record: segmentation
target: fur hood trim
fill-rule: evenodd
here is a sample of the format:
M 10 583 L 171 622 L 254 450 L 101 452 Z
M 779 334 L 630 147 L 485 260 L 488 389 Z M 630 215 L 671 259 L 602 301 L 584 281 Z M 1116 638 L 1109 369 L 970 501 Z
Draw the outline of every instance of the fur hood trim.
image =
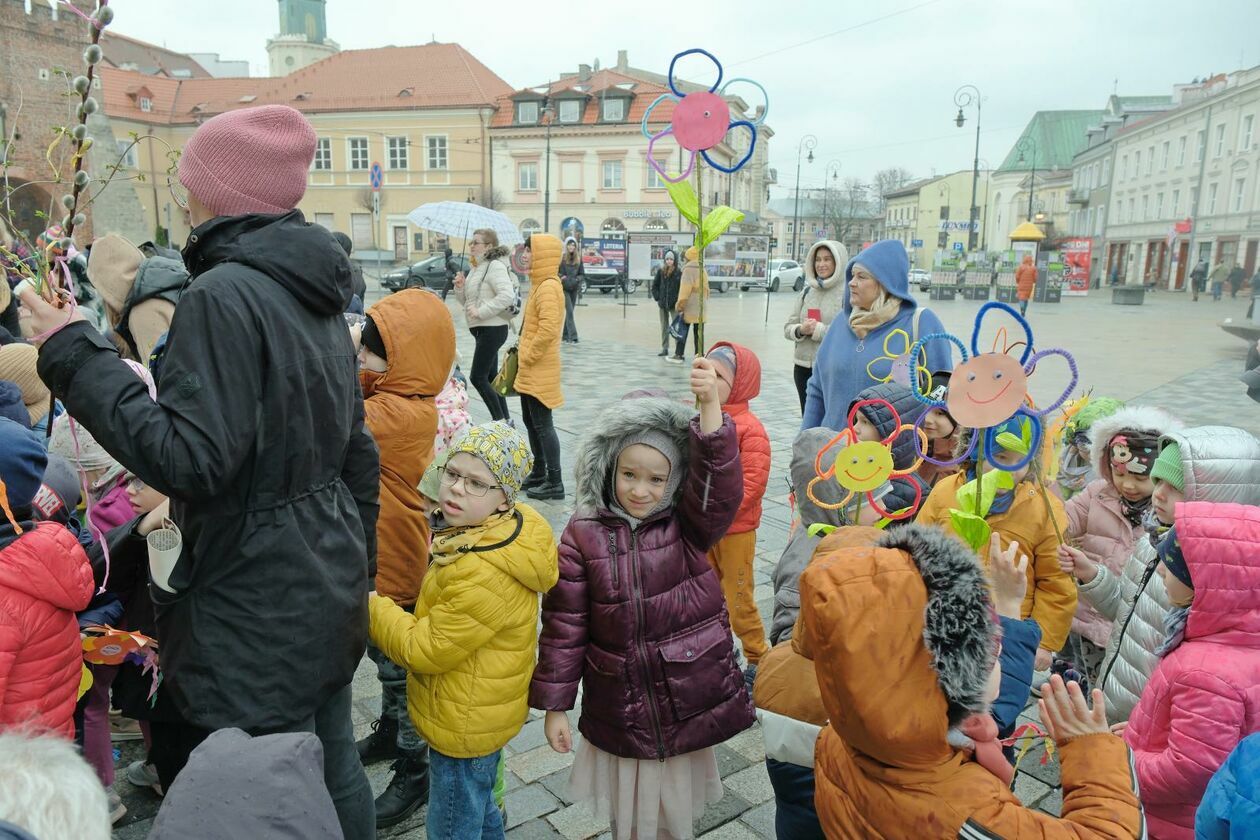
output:
M 1090 451 L 1091 463 L 1100 476 L 1110 479 L 1111 471 L 1107 444 L 1117 434 L 1127 429 L 1158 440 L 1164 435 L 1184 429 L 1184 424 L 1165 410 L 1152 406 L 1131 406 L 1120 409 L 1113 414 L 1093 423 L 1089 430 L 1091 445 Z
M 681 478 L 685 478 L 689 453 L 690 425 L 695 410 L 669 398 L 632 396 L 624 398 L 603 411 L 593 422 L 587 435 L 580 445 L 576 461 L 576 505 L 578 510 L 588 515 L 606 506 L 605 489 L 624 440 L 631 435 L 650 429 L 658 430 L 670 436 L 678 446 L 682 457 Z

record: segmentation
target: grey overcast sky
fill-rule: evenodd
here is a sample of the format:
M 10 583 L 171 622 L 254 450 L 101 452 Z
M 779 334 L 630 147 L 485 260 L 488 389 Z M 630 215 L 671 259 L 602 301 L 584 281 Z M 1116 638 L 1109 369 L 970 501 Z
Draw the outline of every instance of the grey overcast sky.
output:
M 996 168 L 1035 110 L 1101 108 L 1114 90 L 1123 95 L 1166 95 L 1177 82 L 1260 64 L 1260 3 L 1255 0 L 1124 0 L 1062 0 L 1053 4 L 991 0 L 780 0 L 666 3 L 669 15 L 640 11 L 640 4 L 621 2 L 542 4 L 488 0 L 328 0 L 328 34 L 344 49 L 457 41 L 515 88 L 537 85 L 585 63 L 615 64 L 617 49 L 628 49 L 631 65 L 664 73 L 673 54 L 700 45 L 723 61 L 728 76 L 750 76 L 769 90 L 772 164 L 779 170 L 779 196 L 794 187 L 798 143 L 805 133 L 817 135 L 815 162 L 802 168 L 801 186 L 821 185 L 827 163 L 841 161 L 840 176 L 868 179 L 881 168 L 900 165 L 920 177 L 972 167 L 975 110 L 969 110 L 967 128 L 955 128 L 953 94 L 960 85 L 971 82 L 984 93 L 980 158 Z M 278 0 L 114 0 L 118 32 L 187 52 L 219 52 L 224 59 L 247 59 L 253 75 L 266 74 L 265 40 L 278 30 Z M 698 83 L 710 78 L 697 62 L 684 74 Z

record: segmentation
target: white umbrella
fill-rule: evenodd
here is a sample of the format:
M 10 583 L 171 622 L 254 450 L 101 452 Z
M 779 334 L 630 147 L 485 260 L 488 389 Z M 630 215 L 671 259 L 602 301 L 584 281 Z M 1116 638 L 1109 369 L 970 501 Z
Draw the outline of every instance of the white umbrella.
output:
M 485 228 L 494 230 L 502 246 L 520 244 L 525 241 L 516 226 L 505 214 L 468 202 L 442 201 L 426 203 L 416 208 L 408 214 L 409 221 L 418 227 L 465 239 L 474 230 Z

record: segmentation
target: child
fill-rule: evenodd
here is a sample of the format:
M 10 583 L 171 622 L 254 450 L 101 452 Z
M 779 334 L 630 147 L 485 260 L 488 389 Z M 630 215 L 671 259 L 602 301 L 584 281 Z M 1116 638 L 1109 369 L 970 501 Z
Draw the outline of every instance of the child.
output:
M 465 381 L 460 373 L 457 365 L 436 399 L 436 405 L 438 413 L 438 431 L 434 444 L 434 456 L 442 454 L 474 424 L 468 409 L 469 401 Z
M 1160 570 L 1171 607 L 1165 621 L 1168 635 L 1158 652 L 1162 657 L 1123 733 L 1134 754 L 1136 771 L 1153 838 L 1193 838 L 1195 812 L 1210 780 L 1242 737 L 1260 730 L 1260 568 L 1260 508 L 1250 505 L 1197 502 L 1177 504 L 1174 525 L 1159 546 Z
M 360 377 L 364 400 L 365 421 L 380 451 L 381 474 L 380 511 L 377 521 L 377 593 L 409 611 L 414 607 L 429 560 L 429 528 L 417 487 L 433 456 L 439 416 L 434 400 L 454 364 L 455 340 L 452 316 L 438 296 L 426 290 L 409 289 L 385 297 L 369 309 L 361 336 Z M 359 755 L 365 766 L 386 759 L 397 759 L 390 784 L 376 800 L 377 829 L 401 823 L 425 802 L 429 786 L 429 762 L 426 744 L 411 724 L 406 708 L 407 672 L 372 644 L 367 654 L 376 664 L 382 689 L 381 714 L 372 734 L 358 743 Z
M 1041 645 L 1036 654 L 1036 670 L 1046 670 L 1050 665 L 1053 652 L 1060 650 L 1066 641 L 1077 602 L 1076 588 L 1070 576 L 1061 571 L 1058 560 L 1059 539 L 1055 528 L 1062 529 L 1067 521 L 1061 502 L 1052 495 L 1038 490 L 1036 478 L 1039 465 L 1035 459 L 1011 474 L 1015 484 L 1014 489 L 998 491 L 985 518 L 992 531 L 998 533 L 1003 551 L 1015 542 L 1031 557 L 1028 571 L 1030 582 L 1021 617 L 1034 619 L 1042 631 Z M 966 483 L 975 479 L 977 469 L 974 457 L 963 464 L 964 471 L 939 481 L 918 514 L 917 522 L 937 525 L 952 532 L 951 509 L 959 509 L 958 490 Z M 1026 419 L 1007 420 L 998 430 L 1007 446 L 999 445 L 989 457 L 993 461 L 1012 467 L 1026 458 L 1027 442 L 1029 432 Z M 969 430 L 960 441 L 960 447 L 968 446 Z M 997 470 L 991 463 L 985 463 L 984 473 Z
M 529 695 L 532 707 L 546 710 L 545 732 L 552 749 L 565 754 L 574 748 L 568 718 L 581 683 L 584 695 L 579 728 L 582 736 L 570 778 L 570 796 L 577 801 L 594 801 L 598 818 L 612 817 L 614 837 L 689 837 L 706 804 L 722 797 L 722 787 L 713 747 L 753 725 L 754 711 L 737 664 L 720 584 L 705 555 L 735 519 L 743 494 L 735 422 L 721 414 L 714 363 L 701 357 L 693 361 L 690 389 L 702 402 L 698 419 L 687 407 L 665 399 L 629 398 L 603 412 L 582 446 L 577 465 L 577 511 L 562 534 L 562 580 L 545 600 L 540 656 Z
M 0 551 L 0 731 L 16 726 L 44 730 L 72 739 L 75 734 L 74 711 L 84 664 L 76 612 L 87 607 L 93 592 L 92 570 L 78 540 L 69 530 L 53 522 L 33 522 L 30 505 L 40 487 L 47 457 L 40 437 L 7 418 L 0 418 Z
M 1182 501 L 1233 502 L 1260 506 L 1260 440 L 1239 428 L 1208 426 L 1165 434 L 1151 473 L 1156 485 L 1144 535 L 1138 542 L 1120 574 L 1092 562 L 1082 552 L 1061 550 L 1060 563 L 1080 581 L 1079 594 L 1113 624 L 1098 686 L 1103 689 L 1113 721 L 1127 721 L 1160 657 L 1155 653 L 1164 640 L 1164 616 L 1169 606 L 1161 578 L 1154 573 L 1157 567 L 1156 547 L 1172 524 L 1175 505 Z
M 1195 825 L 1196 837 L 1205 840 L 1228 840 L 1232 838 L 1245 838 L 1248 827 L 1260 826 L 1260 733 L 1247 736 L 1241 741 L 1210 781 L 1202 801 L 1196 813 Z
M 1162 434 L 1181 428 L 1181 423 L 1160 408 L 1134 405 L 1093 423 L 1091 458 L 1099 477 L 1065 504 L 1067 523 L 1063 533 L 1093 564 L 1106 566 L 1112 573 L 1119 573 L 1143 532 L 1143 521 L 1150 507 L 1154 485 L 1151 473 L 1158 451 L 1158 442 Z M 1112 622 L 1095 611 L 1088 600 L 1081 599 L 1078 604 L 1067 646 L 1063 653 L 1065 662 L 1087 677 L 1089 685 L 1097 687 Z
M 884 441 L 897 430 L 897 418 L 904 425 L 915 423 L 924 411 L 924 405 L 916 400 L 908 387 L 890 381 L 861 390 L 849 409 L 850 414 L 855 405 L 868 400 L 882 400 L 890 404 L 897 413 L 897 417 L 885 406 L 877 403 L 859 408 L 854 420 L 854 428 L 859 441 Z M 886 512 L 893 513 L 919 507 L 928 496 L 930 488 L 918 474 L 912 474 L 891 479 L 871 493 Z M 907 430 L 897 434 L 890 445 L 895 469 L 904 470 L 910 468 L 916 458 L 912 431 Z M 860 498 L 861 508 L 856 520 L 858 524 L 874 525 L 884 518 L 868 501 L 865 493 L 859 493 L 845 510 L 847 520 L 851 518 Z
M 927 436 L 929 443 L 928 454 L 937 459 L 944 461 L 952 459 L 962 430 L 946 408 L 933 407 L 929 409 L 921 427 Z M 916 473 L 930 488 L 943 478 L 958 472 L 958 466 L 941 466 L 930 462 L 925 459 Z M 951 376 L 951 371 L 939 371 L 931 374 L 928 396 L 934 401 L 944 403 L 948 395 L 948 388 Z
M 992 698 L 1000 691 L 998 635 L 987 579 L 967 546 L 936 529 L 916 523 L 886 534 L 876 546 L 841 550 L 808 566 L 801 579 L 802 625 L 829 721 L 816 745 L 816 806 L 827 838 L 911 837 L 932 840 L 939 838 L 1094 837 L 1129 838 L 1140 836 L 1142 817 L 1124 743 L 1108 732 L 1102 693 L 1095 692 L 1092 712 L 1078 688 L 1052 677 L 1041 717 L 1057 742 L 1063 769 L 1063 819 L 1026 809 L 1010 790 L 1011 766 L 1003 760 L 992 727 L 983 722 Z M 965 749 L 951 744 L 950 729 L 967 733 L 971 744 Z M 994 575 L 995 581 L 1006 581 L 1012 568 Z
M 737 516 L 723 537 L 709 551 L 708 558 L 718 575 L 733 629 L 740 640 L 744 655 L 748 662 L 744 675 L 750 690 L 760 658 L 767 650 L 765 631 L 756 603 L 753 567 L 756 550 L 756 531 L 760 525 L 763 497 L 768 483 L 770 468 L 770 445 L 764 426 L 749 407 L 749 402 L 759 394 L 761 382 L 760 362 L 753 352 L 744 347 L 720 341 L 707 354 L 714 364 L 721 410 L 731 417 L 736 429 L 740 461 L 743 471 L 744 495 Z
M 1058 484 L 1062 498 L 1066 500 L 1083 490 L 1090 483 L 1100 478 L 1094 467 L 1091 449 L 1091 428 L 1093 424 L 1113 414 L 1125 406 L 1120 401 L 1105 397 L 1089 398 L 1084 406 L 1065 425 L 1063 452 L 1060 461 Z
M 452 448 L 440 475 L 439 510 L 435 515 L 430 568 L 423 581 L 413 615 L 388 598 L 373 594 L 369 600 L 371 639 L 385 656 L 408 669 L 408 706 L 412 722 L 429 745 L 431 781 L 427 822 L 428 838 L 504 837 L 504 825 L 492 795 L 501 749 L 518 733 L 528 716 L 527 694 L 538 645 L 538 596 L 554 586 L 558 576 L 556 549 L 550 526 L 533 508 L 515 501 L 533 462 L 526 439 L 505 423 L 495 422 L 471 428 Z

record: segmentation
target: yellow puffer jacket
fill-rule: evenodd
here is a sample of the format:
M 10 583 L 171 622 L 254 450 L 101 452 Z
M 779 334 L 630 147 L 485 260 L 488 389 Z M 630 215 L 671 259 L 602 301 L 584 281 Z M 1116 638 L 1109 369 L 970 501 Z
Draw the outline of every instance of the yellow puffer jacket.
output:
M 518 346 L 519 367 L 514 387 L 518 393 L 531 395 L 551 410 L 562 406 L 560 342 L 565 316 L 564 292 L 558 276 L 562 247 L 557 237 L 546 234 L 533 234 L 530 239 L 532 260 L 531 269 L 531 290 L 524 308 L 524 318 Z
M 478 758 L 499 750 L 520 731 L 528 716 L 527 695 L 536 659 L 540 594 L 549 590 L 558 580 L 557 550 L 551 526 L 532 507 L 518 503 L 513 514 L 487 528 L 467 530 L 472 539 L 459 543 L 459 528 L 438 532 L 433 551 L 433 564 L 425 576 L 413 615 L 386 598 L 374 596 L 369 602 L 371 639 L 388 657 L 408 670 L 408 705 L 412 721 L 429 744 L 440 753 L 451 758 Z M 447 552 L 440 547 L 445 541 L 453 544 Z

